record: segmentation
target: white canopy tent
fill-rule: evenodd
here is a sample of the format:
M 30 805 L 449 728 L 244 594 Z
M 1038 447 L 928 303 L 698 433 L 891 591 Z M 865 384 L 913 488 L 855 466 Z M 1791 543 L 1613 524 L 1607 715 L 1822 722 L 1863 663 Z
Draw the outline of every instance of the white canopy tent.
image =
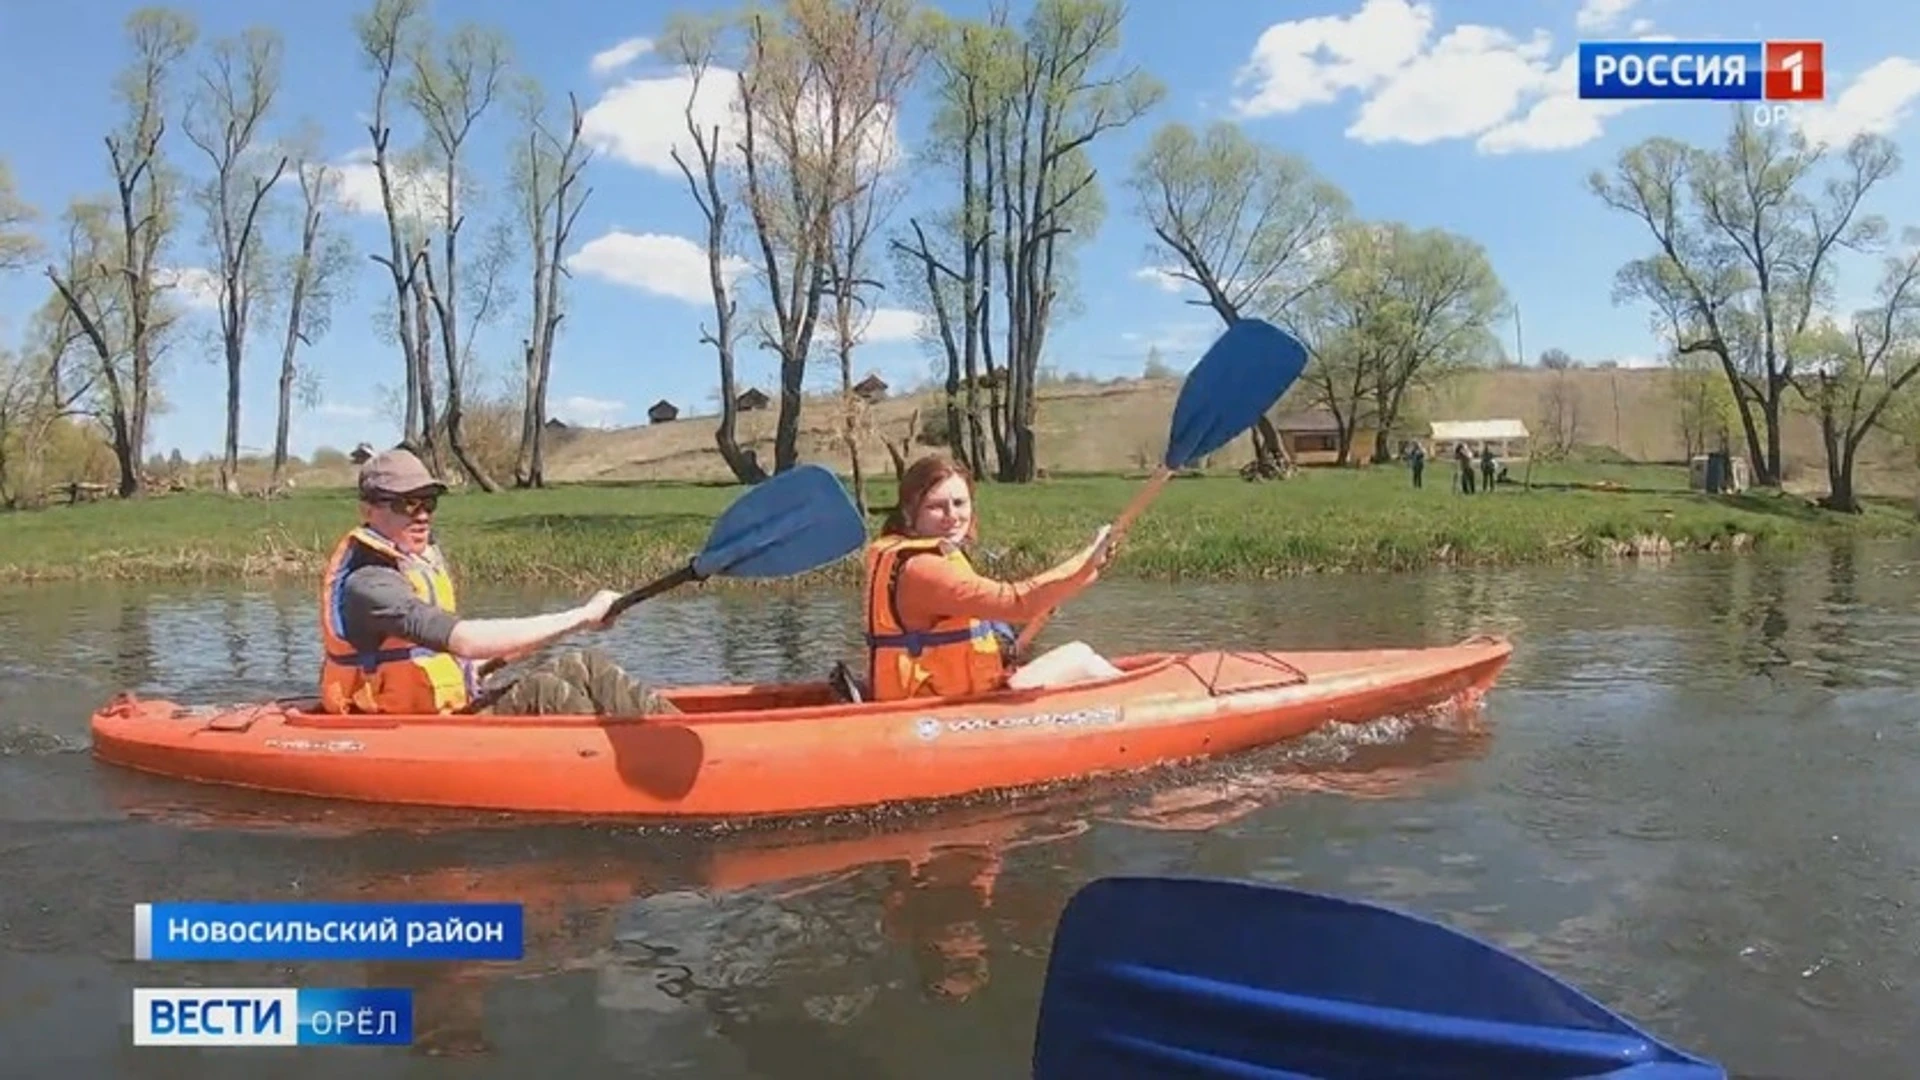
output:
M 1523 422 L 1517 419 L 1489 419 L 1462 421 L 1434 421 L 1430 423 L 1430 440 L 1437 445 L 1459 443 L 1478 444 L 1488 442 L 1502 444 L 1496 451 L 1504 456 L 1507 449 L 1504 444 L 1513 441 L 1526 441 L 1531 436 Z
M 1529 431 L 1520 419 L 1495 419 L 1452 421 L 1431 421 L 1429 427 L 1429 453 L 1435 457 L 1444 457 L 1452 452 L 1453 447 L 1464 444 L 1473 452 L 1484 446 L 1491 443 L 1494 454 L 1502 463 L 1502 471 L 1524 456 L 1527 467 L 1523 485 L 1531 490 L 1532 460 Z M 1514 443 L 1526 444 L 1526 452 L 1522 454 L 1515 451 Z

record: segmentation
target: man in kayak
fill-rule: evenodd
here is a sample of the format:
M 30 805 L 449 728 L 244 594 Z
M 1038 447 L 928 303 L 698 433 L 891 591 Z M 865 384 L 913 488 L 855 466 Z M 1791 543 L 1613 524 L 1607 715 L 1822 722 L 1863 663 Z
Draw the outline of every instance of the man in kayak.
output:
M 1002 582 L 977 574 L 962 548 L 977 536 L 972 476 L 961 463 L 938 452 L 917 460 L 903 475 L 897 506 L 866 554 L 866 616 L 869 657 L 868 693 L 874 701 L 927 696 L 972 696 L 1004 688 L 1028 689 L 1114 676 L 1121 672 L 1082 642 L 1065 644 L 1016 669 L 1011 623 L 1029 621 L 1093 584 L 1110 553 L 1104 528 L 1092 544 L 1051 569 L 1017 583 Z
M 457 614 L 454 585 L 432 529 L 438 499 L 448 488 L 410 451 L 401 446 L 373 457 L 361 469 L 358 484 L 361 524 L 342 537 L 328 562 L 321 591 L 320 616 L 324 652 L 320 682 L 320 709 L 333 713 L 425 714 L 476 711 L 505 715 L 635 715 L 674 710 L 595 649 L 571 653 L 525 675 L 489 705 L 475 709 L 481 663 L 517 659 L 585 628 L 599 628 L 618 593 L 602 590 L 577 607 L 547 615 L 494 619 L 462 618 Z

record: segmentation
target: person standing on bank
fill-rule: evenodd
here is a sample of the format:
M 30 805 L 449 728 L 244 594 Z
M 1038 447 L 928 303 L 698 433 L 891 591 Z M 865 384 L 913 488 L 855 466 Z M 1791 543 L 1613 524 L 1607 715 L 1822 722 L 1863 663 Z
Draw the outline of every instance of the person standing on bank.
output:
M 1473 461 L 1471 453 L 1464 442 L 1456 444 L 1454 455 L 1459 467 L 1458 490 L 1463 494 L 1472 495 L 1475 490 L 1475 478 Z
M 319 708 L 327 713 L 441 714 L 467 711 L 481 692 L 478 671 L 485 660 L 516 660 L 583 629 L 601 628 L 618 593 L 602 589 L 577 607 L 545 615 L 491 619 L 462 618 L 458 613 L 452 577 L 436 538 L 433 524 L 438 500 L 448 489 L 411 451 L 399 446 L 367 460 L 357 479 L 361 523 L 342 536 L 327 564 L 320 591 L 320 622 L 324 652 L 319 683 Z M 501 715 L 588 715 L 631 716 L 677 711 L 595 649 L 570 652 L 525 675 L 480 712 Z

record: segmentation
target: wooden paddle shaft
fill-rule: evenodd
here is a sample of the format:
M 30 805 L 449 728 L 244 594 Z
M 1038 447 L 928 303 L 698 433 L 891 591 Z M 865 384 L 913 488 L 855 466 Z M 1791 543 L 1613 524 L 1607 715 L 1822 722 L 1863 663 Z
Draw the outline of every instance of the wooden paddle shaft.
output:
M 1109 548 L 1119 540 L 1124 532 L 1156 497 L 1173 475 L 1171 469 L 1163 465 L 1156 470 L 1147 483 L 1116 519 L 1111 528 L 1108 541 Z M 1015 654 L 1023 654 L 1050 618 L 1054 609 L 1044 611 L 1022 629 L 1015 642 Z

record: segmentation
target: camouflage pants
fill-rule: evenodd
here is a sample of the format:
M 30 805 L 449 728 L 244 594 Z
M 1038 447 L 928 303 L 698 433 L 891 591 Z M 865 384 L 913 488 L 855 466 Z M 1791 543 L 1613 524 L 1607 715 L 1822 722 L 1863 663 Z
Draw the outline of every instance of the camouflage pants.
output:
M 521 676 L 484 714 L 503 715 L 591 715 L 631 717 L 678 712 L 673 706 L 623 670 L 601 651 L 591 649 L 569 652 Z

